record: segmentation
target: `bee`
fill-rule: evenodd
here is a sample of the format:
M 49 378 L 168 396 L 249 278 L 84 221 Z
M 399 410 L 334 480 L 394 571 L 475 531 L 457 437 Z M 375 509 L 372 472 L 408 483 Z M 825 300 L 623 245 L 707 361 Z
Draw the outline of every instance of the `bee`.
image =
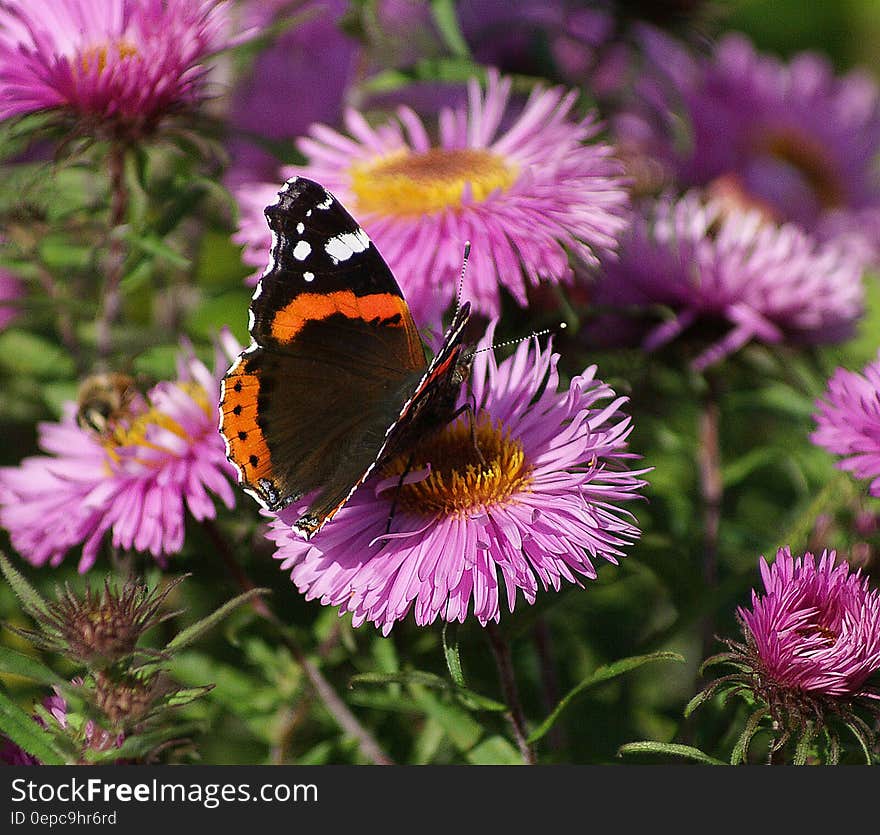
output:
M 132 377 L 122 373 L 112 372 L 91 375 L 82 381 L 78 389 L 76 421 L 81 428 L 102 436 L 108 435 L 112 432 L 119 420 L 128 415 L 129 408 L 138 394 Z

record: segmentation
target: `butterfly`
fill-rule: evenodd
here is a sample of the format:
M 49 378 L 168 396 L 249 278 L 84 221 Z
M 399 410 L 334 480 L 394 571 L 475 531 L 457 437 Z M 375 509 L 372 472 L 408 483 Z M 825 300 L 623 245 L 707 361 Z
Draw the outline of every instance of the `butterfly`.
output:
M 368 236 L 341 204 L 321 184 L 297 176 L 286 183 L 265 213 L 273 237 L 269 261 L 253 295 L 249 311 L 251 342 L 228 370 L 221 384 L 220 431 L 243 488 L 265 508 L 274 512 L 305 499 L 307 505 L 292 526 L 307 539 L 313 537 L 342 507 L 373 471 L 440 429 L 471 407 L 457 408 L 459 390 L 469 376 L 472 354 L 465 350 L 464 335 L 471 308 L 467 302 L 458 307 L 438 351 L 428 362 L 426 347 L 393 274 Z

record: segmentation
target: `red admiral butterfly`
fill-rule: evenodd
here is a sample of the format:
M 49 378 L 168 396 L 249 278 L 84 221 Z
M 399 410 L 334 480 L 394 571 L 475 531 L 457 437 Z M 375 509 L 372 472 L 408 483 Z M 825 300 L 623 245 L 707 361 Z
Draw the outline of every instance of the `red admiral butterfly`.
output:
M 264 209 L 273 237 L 269 263 L 258 284 L 250 306 L 250 343 L 226 374 L 221 388 L 220 431 L 244 489 L 266 508 L 275 512 L 307 496 L 309 505 L 293 527 L 310 539 L 345 503 L 376 467 L 411 448 L 416 442 L 455 419 L 458 391 L 469 373 L 471 356 L 463 354 L 462 339 L 470 308 L 466 302 L 457 311 L 438 352 L 427 363 L 426 348 L 396 280 L 373 243 L 341 204 L 317 182 L 294 177 L 281 188 L 276 202 Z

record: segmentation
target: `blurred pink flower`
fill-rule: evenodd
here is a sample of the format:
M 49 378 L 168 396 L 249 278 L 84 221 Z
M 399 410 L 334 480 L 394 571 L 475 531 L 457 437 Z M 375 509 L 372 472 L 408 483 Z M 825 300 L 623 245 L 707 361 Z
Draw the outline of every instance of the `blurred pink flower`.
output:
M 33 565 L 59 565 L 70 548 L 81 545 L 80 573 L 91 569 L 105 535 L 112 531 L 113 547 L 149 552 L 160 562 L 181 549 L 184 539 L 185 507 L 196 520 L 215 518 L 216 506 L 206 490 L 212 491 L 228 507 L 233 507 L 235 474 L 218 431 L 219 379 L 240 348 L 230 336 L 224 335 L 213 374 L 187 350 L 180 356 L 177 381 L 157 383 L 144 398 L 135 398 L 125 414 L 102 434 L 78 425 L 76 403 L 68 403 L 60 423 L 44 423 L 39 426 L 41 448 L 48 454 L 25 459 L 18 467 L 0 467 L 0 524 L 9 531 L 14 548 Z
M 196 104 L 205 94 L 206 59 L 211 52 L 225 45 L 226 10 L 217 0 L 4 0 L 0 5 L 0 119 L 58 107 L 109 133 L 129 135 L 150 132 L 165 114 Z
M 638 498 L 646 470 L 629 470 L 627 465 L 635 456 L 625 451 L 632 421 L 619 410 L 626 400 L 595 378 L 595 365 L 573 379 L 568 390 L 558 391 L 557 354 L 523 342 L 512 357 L 497 365 L 491 352 L 477 353 L 470 383 L 477 410 L 475 434 L 484 463 L 476 456 L 468 421 L 462 418 L 416 448 L 411 473 L 398 493 L 397 486 L 406 465 L 403 455 L 362 486 L 328 526 L 307 542 L 297 536 L 290 524 L 303 510 L 298 502 L 272 519 L 269 536 L 277 545 L 276 557 L 305 597 L 353 614 L 355 626 L 370 620 L 386 634 L 413 608 L 416 624 L 427 625 L 438 619 L 464 622 L 470 611 L 481 624 L 500 620 L 502 595 L 512 612 L 519 592 L 529 604 L 534 603 L 540 588 L 559 590 L 564 581 L 578 584 L 596 577 L 595 558 L 615 563 L 640 532 L 620 503 Z M 393 503 L 395 510 L 389 533 L 385 530 Z M 491 327 L 484 344 L 491 344 Z
M 439 115 L 439 143 L 432 142 L 421 119 L 410 108 L 400 107 L 397 119 L 373 127 L 354 109 L 345 113 L 349 137 L 318 123 L 298 144 L 309 163 L 283 169 L 283 177 L 302 176 L 321 182 L 354 214 L 389 263 L 420 323 L 434 322 L 455 296 L 463 246 L 468 239 L 473 244 L 465 291 L 476 310 L 491 316 L 499 312 L 503 288 L 523 307 L 527 302 L 526 288 L 541 281 L 568 282 L 573 276 L 568 254 L 585 264 L 597 264 L 598 254 L 614 250 L 626 222 L 627 192 L 611 147 L 594 140 L 600 128 L 592 115 L 578 122 L 568 118 L 577 97 L 576 91 L 535 88 L 521 112 L 512 121 L 507 109 L 512 83 L 490 70 L 485 94 L 474 79 L 469 83 L 469 108 L 443 108 Z M 246 257 L 258 269 L 264 268 L 270 242 L 269 230 L 253 196 L 268 185 L 244 186 L 238 242 L 247 245 Z
M 777 226 L 757 211 L 731 207 L 722 200 L 706 199 L 695 190 L 677 200 L 666 197 L 649 204 L 642 214 L 635 215 L 630 230 L 621 243 L 620 256 L 607 262 L 594 296 L 597 307 L 626 312 L 630 319 L 613 312 L 597 328 L 598 338 L 621 339 L 635 321 L 630 314 L 640 311 L 649 320 L 641 341 L 645 349 L 654 350 L 699 324 L 712 329 L 730 328 L 698 355 L 693 365 L 700 370 L 724 358 L 752 340 L 774 344 L 784 342 L 817 344 L 839 342 L 851 335 L 863 309 L 862 263 L 838 246 L 820 244 L 794 224 Z M 670 309 L 672 316 L 657 324 L 657 312 L 661 308 Z
M 870 696 L 880 699 L 880 694 L 864 690 L 868 678 L 880 669 L 880 592 L 869 587 L 868 579 L 851 570 L 847 562 L 836 562 L 835 551 L 823 552 L 818 562 L 810 552 L 794 559 L 788 547 L 779 550 L 771 566 L 761 557 L 761 573 L 765 589 L 763 596 L 753 590 L 751 609 L 740 608 L 738 612 L 757 660 L 757 673 L 765 686 L 772 689 L 795 690 L 835 697 Z
M 872 495 L 880 497 L 880 356 L 876 361 L 867 365 L 862 374 L 839 368 L 830 379 L 824 400 L 818 400 L 816 404 L 818 410 L 814 416 L 818 427 L 810 436 L 812 441 L 830 452 L 845 457 L 836 465 L 861 479 L 871 479 L 868 490 Z
M 711 55 L 697 55 L 659 31 L 642 28 L 642 43 L 649 58 L 648 67 L 638 83 L 638 104 L 615 119 L 618 142 L 664 162 L 683 188 L 707 186 L 720 178 L 732 179 L 777 222 L 795 222 L 823 240 L 840 239 L 863 259 L 880 258 L 880 181 L 875 164 L 880 148 L 880 88 L 869 74 L 859 70 L 839 77 L 826 57 L 813 53 L 799 53 L 786 62 L 774 56 L 760 53 L 744 35 L 730 32 L 718 40 Z
M 3 302 L 14 302 L 21 298 L 24 292 L 24 288 L 19 280 L 6 270 L 0 268 L 0 330 L 5 329 L 18 314 L 18 306 L 11 304 L 3 304 Z
M 291 17 L 298 20 L 257 55 L 253 65 L 232 91 L 229 121 L 233 135 L 230 146 L 234 160 L 225 180 L 232 188 L 243 182 L 273 176 L 277 168 L 277 159 L 265 148 L 266 140 L 278 141 L 298 137 L 315 121 L 335 123 L 341 114 L 345 95 L 353 79 L 360 54 L 358 41 L 341 30 L 341 21 L 349 6 L 345 0 L 308 0 L 304 2 L 251 0 L 243 5 L 245 27 L 262 28 Z

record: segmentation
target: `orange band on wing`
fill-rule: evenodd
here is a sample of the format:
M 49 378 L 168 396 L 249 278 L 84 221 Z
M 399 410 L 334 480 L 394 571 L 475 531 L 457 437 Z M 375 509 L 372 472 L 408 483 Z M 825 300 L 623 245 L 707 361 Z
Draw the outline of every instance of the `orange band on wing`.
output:
M 248 371 L 246 362 L 241 362 L 225 376 L 222 401 L 220 405 L 221 413 L 220 431 L 228 445 L 228 457 L 238 468 L 241 482 L 257 486 L 261 479 L 273 480 L 270 452 L 257 421 L 257 406 L 260 383 L 257 375 Z
M 349 318 L 371 321 L 378 319 L 388 326 L 405 327 L 411 319 L 406 303 L 402 297 L 389 293 L 381 293 L 359 296 L 350 290 L 342 290 L 329 293 L 305 293 L 298 296 L 275 315 L 271 323 L 271 335 L 281 343 L 290 343 L 309 321 L 326 319 L 335 314 L 341 314 Z

